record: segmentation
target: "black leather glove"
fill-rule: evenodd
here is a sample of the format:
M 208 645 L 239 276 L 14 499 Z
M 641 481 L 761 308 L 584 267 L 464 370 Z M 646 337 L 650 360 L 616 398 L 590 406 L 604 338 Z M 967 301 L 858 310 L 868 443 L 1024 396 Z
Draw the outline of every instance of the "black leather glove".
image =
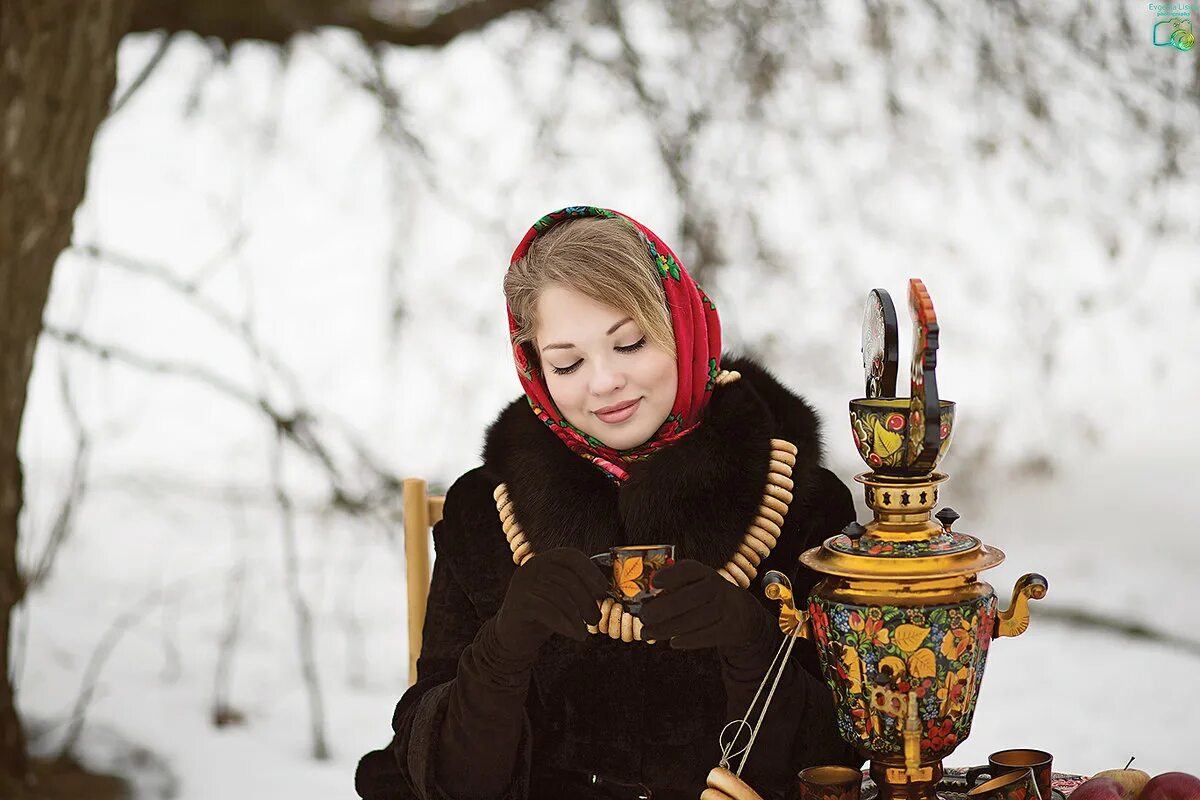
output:
M 435 762 L 437 779 L 442 791 L 452 797 L 500 797 L 512 782 L 524 721 L 524 708 L 532 666 L 542 645 L 554 632 L 582 641 L 588 636 L 584 623 L 595 624 L 601 619 L 597 600 L 605 595 L 609 584 L 603 572 L 580 550 L 560 547 L 534 556 L 514 572 L 499 613 L 482 625 L 474 641 L 462 652 L 443 723 Z
M 581 551 L 571 548 L 556 548 L 537 555 L 518 568 L 511 579 L 503 604 L 495 618 L 495 631 L 500 646 L 516 659 L 534 660 L 540 648 L 554 632 L 583 642 L 588 636 L 585 624 L 596 625 L 600 619 L 598 600 L 606 596 L 608 583 L 603 572 Z
M 766 610 L 751 594 L 726 580 L 715 570 L 695 560 L 683 560 L 656 573 L 653 584 L 663 592 L 645 603 L 640 615 L 644 626 L 643 638 L 660 640 L 669 639 L 671 646 L 677 649 L 692 649 L 715 647 L 725 650 L 737 650 L 759 642 L 770 635 L 770 622 Z

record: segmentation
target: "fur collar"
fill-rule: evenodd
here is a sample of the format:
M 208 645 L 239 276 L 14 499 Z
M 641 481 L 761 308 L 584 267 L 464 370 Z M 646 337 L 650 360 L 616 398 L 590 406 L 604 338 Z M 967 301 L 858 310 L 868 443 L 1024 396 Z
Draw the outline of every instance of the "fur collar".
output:
M 715 568 L 721 566 L 736 549 L 757 510 L 766 480 L 771 438 L 784 438 L 798 447 L 793 508 L 808 506 L 810 485 L 822 457 L 817 413 L 761 366 L 748 359 L 723 356 L 722 368 L 740 371 L 742 380 L 715 389 L 700 426 L 684 439 L 632 467 L 630 479 L 619 487 L 585 460 L 572 452 L 533 414 L 524 395 L 511 402 L 487 431 L 482 460 L 492 473 L 507 484 L 517 519 L 536 552 L 571 545 L 591 555 L 619 544 L 675 543 L 677 558 L 694 558 Z

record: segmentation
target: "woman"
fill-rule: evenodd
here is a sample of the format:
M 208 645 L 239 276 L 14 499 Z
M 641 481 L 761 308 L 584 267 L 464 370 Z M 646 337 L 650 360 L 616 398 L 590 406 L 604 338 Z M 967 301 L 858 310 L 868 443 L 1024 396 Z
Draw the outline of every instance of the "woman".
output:
M 514 356 L 525 395 L 506 407 L 487 432 L 482 465 L 459 478 L 447 493 L 443 520 L 434 529 L 436 554 L 417 681 L 397 704 L 390 747 L 365 755 L 356 774 L 356 788 L 366 800 L 401 798 L 697 798 L 720 755 L 719 736 L 727 721 L 742 718 L 783 637 L 757 576 L 778 568 L 804 597 L 817 577 L 798 566 L 798 554 L 841 529 L 855 514 L 848 489 L 820 465 L 818 422 L 811 408 L 750 360 L 722 358 L 717 310 L 666 245 L 643 225 L 614 211 L 574 206 L 539 219 L 516 249 L 504 284 Z M 790 796 L 797 770 L 818 763 L 863 763 L 835 732 L 832 695 L 819 678 L 811 645 L 798 643 L 741 777 L 765 797 Z M 661 594 L 647 602 L 637 619 L 605 597 L 608 578 L 586 557 L 618 544 L 675 544 L 677 563 L 655 576 Z

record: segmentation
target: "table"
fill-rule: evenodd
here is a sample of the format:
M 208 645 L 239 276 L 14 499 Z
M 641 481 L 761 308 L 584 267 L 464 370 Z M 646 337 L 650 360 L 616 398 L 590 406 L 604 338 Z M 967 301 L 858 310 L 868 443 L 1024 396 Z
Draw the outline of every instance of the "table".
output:
M 967 800 L 965 776 L 967 771 L 967 767 L 945 767 L 943 779 L 938 788 L 938 793 L 942 800 Z M 1068 773 L 1053 772 L 1052 777 L 1052 789 L 1055 795 L 1053 800 L 1066 800 L 1074 790 L 1086 780 L 1087 776 Z M 877 795 L 877 787 L 869 776 L 865 776 L 862 787 L 861 800 L 874 800 Z

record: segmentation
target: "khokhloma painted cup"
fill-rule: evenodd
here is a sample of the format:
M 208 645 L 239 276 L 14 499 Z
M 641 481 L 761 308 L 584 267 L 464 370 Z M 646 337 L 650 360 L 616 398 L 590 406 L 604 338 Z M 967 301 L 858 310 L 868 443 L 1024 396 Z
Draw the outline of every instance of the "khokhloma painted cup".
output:
M 631 545 L 613 547 L 607 552 L 590 556 L 594 562 L 611 571 L 609 595 L 623 606 L 633 616 L 638 616 L 645 601 L 658 594 L 662 591 L 654 586 L 653 579 L 657 572 L 667 566 L 674 564 L 674 545 Z
M 1052 754 L 1046 751 L 1024 748 L 999 750 L 988 756 L 989 765 L 970 768 L 966 776 L 968 789 L 973 787 L 981 777 L 998 777 L 1009 772 L 1033 769 L 1039 793 L 1044 800 L 1049 800 L 1052 787 Z
M 1032 769 L 1027 768 L 1002 774 L 967 791 L 967 797 L 983 800 L 1042 800 Z

